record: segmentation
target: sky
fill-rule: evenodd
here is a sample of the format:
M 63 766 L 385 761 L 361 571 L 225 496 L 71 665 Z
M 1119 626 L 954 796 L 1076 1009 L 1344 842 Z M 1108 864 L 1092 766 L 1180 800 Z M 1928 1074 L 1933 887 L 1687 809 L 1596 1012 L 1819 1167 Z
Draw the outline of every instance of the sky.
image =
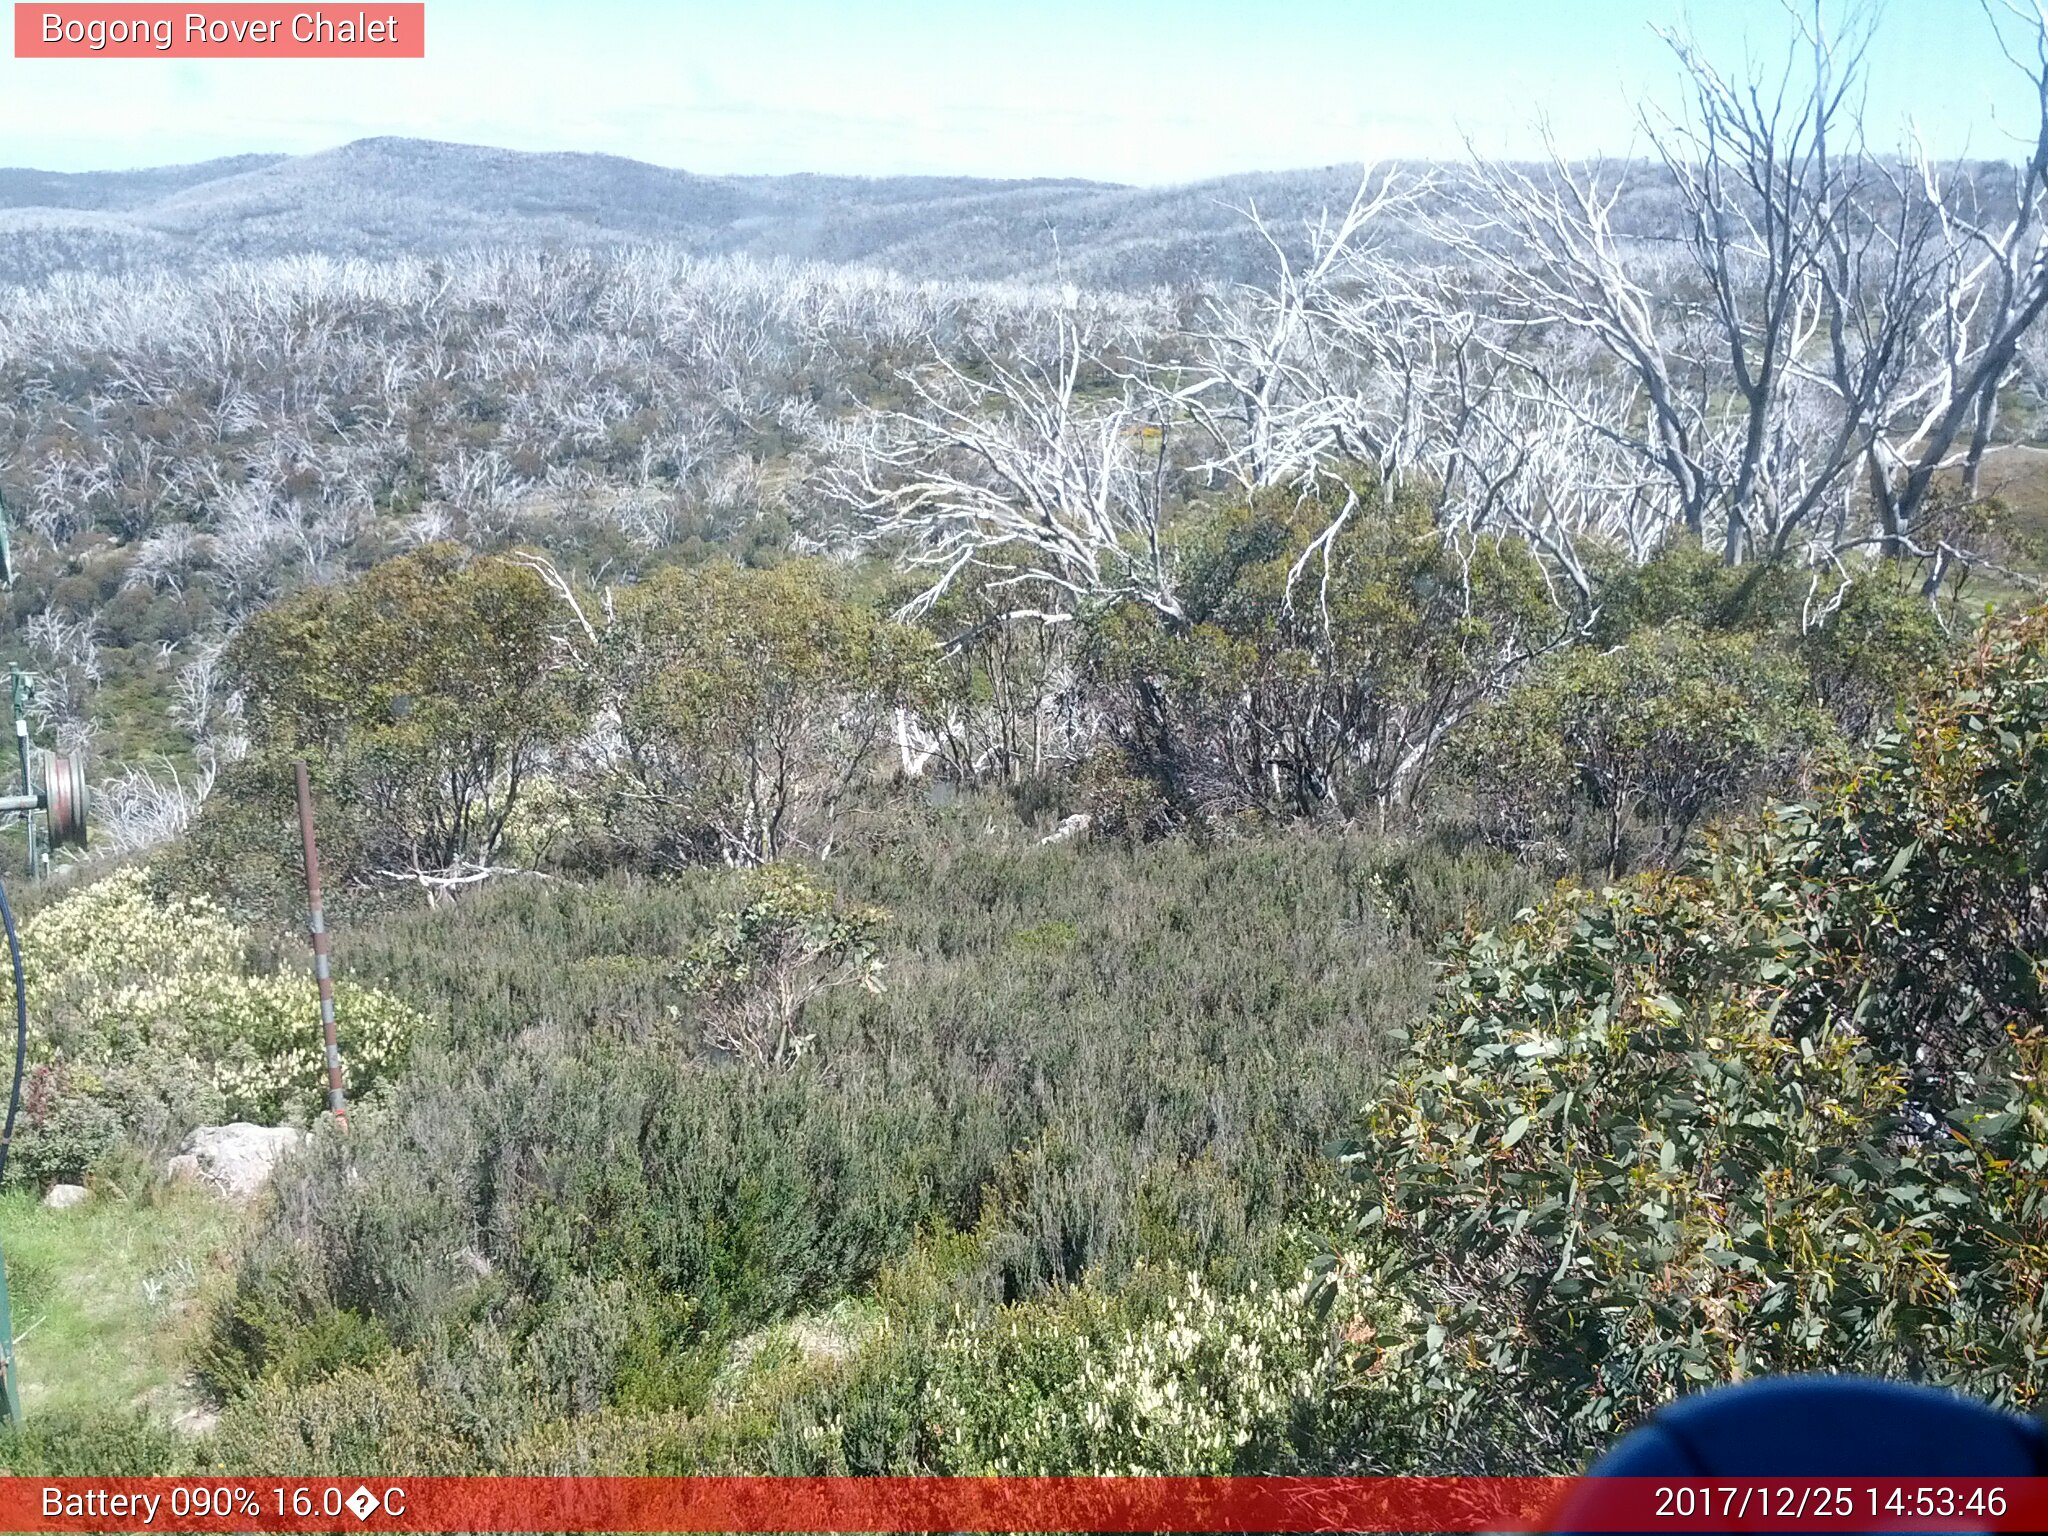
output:
M 1145 184 L 1363 160 L 1456 157 L 1467 140 L 1491 155 L 1529 152 L 1542 120 L 1568 155 L 1621 155 L 1643 148 L 1631 101 L 1676 103 L 1674 63 L 1654 27 L 1685 26 L 1724 69 L 1782 68 L 1794 28 L 1775 0 L 1263 0 L 428 0 L 424 60 L 47 60 L 0 57 L 0 164 L 72 171 L 180 163 L 251 151 L 305 153 L 376 135 L 408 135 L 521 149 L 606 152 L 699 172 L 1068 176 Z M 1999 52 L 1979 0 L 1888 0 L 1872 51 L 1867 119 L 1876 146 L 1893 148 L 1911 131 L 1936 155 L 2011 156 L 2030 107 L 2023 81 Z

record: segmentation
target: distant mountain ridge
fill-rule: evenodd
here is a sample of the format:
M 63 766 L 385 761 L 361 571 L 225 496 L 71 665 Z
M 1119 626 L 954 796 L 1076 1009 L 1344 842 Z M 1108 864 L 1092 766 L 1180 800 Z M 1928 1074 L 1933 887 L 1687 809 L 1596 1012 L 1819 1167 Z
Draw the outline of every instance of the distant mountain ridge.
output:
M 282 155 L 252 154 L 177 166 L 109 172 L 70 173 L 11 168 L 0 169 L 0 208 L 66 208 L 86 210 L 132 210 L 192 185 L 214 181 L 270 166 L 288 158 Z
M 483 245 L 562 248 L 623 242 L 672 244 L 699 253 L 886 265 L 918 277 L 1049 280 L 1125 288 L 1245 276 L 1260 266 L 1261 244 L 1240 211 L 1249 197 L 1284 226 L 1350 194 L 1356 168 L 1254 175 L 1159 190 L 1069 179 L 1001 180 L 957 177 L 707 176 L 605 154 L 524 152 L 416 139 L 372 138 L 306 156 L 246 155 L 181 166 L 83 174 L 0 168 L 0 283 L 34 283 L 58 271 L 120 271 L 312 252 L 373 257 L 434 253 Z

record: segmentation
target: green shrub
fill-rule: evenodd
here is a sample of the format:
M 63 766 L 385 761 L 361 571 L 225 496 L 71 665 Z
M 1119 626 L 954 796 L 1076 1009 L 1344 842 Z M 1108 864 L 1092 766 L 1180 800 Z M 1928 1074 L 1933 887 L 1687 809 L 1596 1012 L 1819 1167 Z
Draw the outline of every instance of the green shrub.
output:
M 1323 1312 L 1305 1306 L 1305 1274 L 1275 1283 L 1267 1271 L 1219 1288 L 1194 1272 L 1141 1266 L 1115 1291 L 1083 1287 L 1002 1305 L 973 1294 L 954 1254 L 926 1249 L 882 1278 L 882 1323 L 853 1353 L 755 1384 L 754 1396 L 723 1405 L 685 1453 L 716 1470 L 766 1469 L 782 1474 L 1078 1475 L 1218 1475 L 1383 1468 L 1401 1453 L 1401 1423 L 1373 1367 L 1382 1301 L 1367 1288 L 1347 1286 Z M 1302 1253 L 1296 1234 L 1275 1244 L 1274 1261 Z
M 866 778 L 899 708 L 915 704 L 929 689 L 935 657 L 929 637 L 842 595 L 822 565 L 791 561 L 764 572 L 717 564 L 690 571 L 669 568 L 622 592 L 597 648 L 596 676 L 616 717 L 622 747 L 599 766 L 595 790 L 602 813 L 599 836 L 640 862 L 671 869 L 705 861 L 760 863 L 800 852 L 828 856 L 843 807 Z
M 683 987 L 696 998 L 707 1045 L 759 1066 L 793 1066 L 815 1038 L 800 1031 L 805 1009 L 822 991 L 848 984 L 879 992 L 881 965 L 875 946 L 886 915 L 881 909 L 843 902 L 790 867 L 773 866 L 750 879 L 744 906 L 721 914 L 711 934 L 693 946 L 680 975 Z
M 518 558 L 471 556 L 444 542 L 384 561 L 348 583 L 310 588 L 259 612 L 237 634 L 224 656 L 231 680 L 245 697 L 254 753 L 248 769 L 215 787 L 221 815 L 233 815 L 237 788 L 270 805 L 291 780 L 290 760 L 307 758 L 350 836 L 326 851 L 334 883 L 407 881 L 497 862 L 521 796 L 555 750 L 583 729 L 581 674 L 569 657 L 570 615 L 542 575 Z
M 1144 1311 L 1090 1290 L 1006 1310 L 1002 1315 L 941 1334 L 927 1362 L 921 1410 L 935 1427 L 932 1461 L 945 1471 L 973 1475 L 1125 1474 L 1218 1475 L 1281 1463 L 1296 1419 L 1325 1397 L 1343 1345 L 1339 1331 L 1309 1311 L 1301 1291 L 1251 1284 L 1237 1294 L 1217 1294 L 1187 1273 Z
M 1353 1168 L 1389 1270 L 1412 1282 L 1421 1307 L 1401 1368 L 1426 1421 L 1524 1470 L 1535 1455 L 1565 1466 L 1690 1385 L 1773 1372 L 1840 1369 L 1930 1379 L 2015 1406 L 2037 1403 L 2048 1380 L 2048 1093 L 2048 1036 L 2042 1027 L 2048 920 L 2048 612 L 1990 630 L 1956 680 L 1817 805 L 1782 807 L 1714 839 L 1690 867 L 1591 896 L 1567 895 L 1468 945 L 1402 1071 L 1371 1104 Z
M 1149 607 L 1126 605 L 1091 617 L 1082 654 L 1087 688 L 1098 699 L 1125 771 L 1151 783 L 1174 825 L 1225 819 L 1239 813 L 1346 818 L 1410 805 L 1445 734 L 1560 624 L 1535 557 L 1520 541 L 1481 538 L 1462 551 L 1443 538 L 1412 488 L 1386 499 L 1374 483 L 1276 489 L 1193 519 L 1180 551 L 1186 623 L 1168 623 Z M 1138 830 L 1141 818 L 1127 810 L 1123 825 Z
M 326 1299 L 308 1281 L 304 1267 L 287 1255 L 277 1263 L 246 1263 L 237 1270 L 230 1291 L 214 1299 L 210 1325 L 195 1358 L 195 1374 L 217 1399 L 230 1401 L 262 1383 L 299 1388 L 349 1369 L 370 1369 L 391 1352 L 390 1332 L 380 1321 L 348 1308 L 319 1304 Z
M 1187 808 L 1176 806 L 1157 776 L 1138 771 L 1129 751 L 1109 749 L 1092 754 L 1080 767 L 1077 786 L 1089 821 L 1090 836 L 1131 845 L 1167 837 L 1187 824 Z
M 0 1476 L 50 1478 L 159 1477 L 192 1471 L 199 1463 L 192 1445 L 163 1424 L 140 1410 L 127 1414 L 38 1413 L 18 1427 L 0 1421 Z
M 486 1448 L 504 1448 L 518 1434 L 507 1418 L 519 1412 L 518 1389 L 528 1383 L 497 1380 L 473 1402 L 457 1407 L 416 1357 L 393 1353 L 372 1366 L 349 1366 L 326 1380 L 269 1384 L 223 1412 L 214 1439 L 214 1452 L 229 1471 L 268 1476 L 466 1475 L 495 1468 Z
M 1816 695 L 1851 741 L 1865 741 L 1891 725 L 1900 707 L 1923 685 L 1933 680 L 1951 647 L 1927 601 L 1887 584 L 1881 571 L 1851 584 L 1832 613 L 1803 632 L 1797 649 L 1812 678 Z
M 558 1042 L 524 1041 L 475 1078 L 460 1061 L 426 1059 L 410 1077 L 403 1104 L 361 1107 L 349 1148 L 316 1149 L 281 1185 L 275 1223 L 243 1261 L 243 1280 L 264 1295 L 262 1306 L 223 1310 L 212 1326 L 217 1348 L 248 1362 L 241 1375 L 260 1378 L 314 1320 L 335 1309 L 379 1320 L 402 1345 L 418 1346 L 490 1302 L 522 1339 L 586 1333 L 594 1326 L 587 1284 L 619 1281 L 647 1302 L 683 1301 L 678 1344 L 749 1329 L 777 1316 L 823 1304 L 864 1283 L 934 1215 L 970 1201 L 973 1165 L 946 1167 L 947 1149 L 985 1128 L 949 1124 L 929 1093 L 876 1097 L 871 1089 L 847 1094 L 808 1074 L 779 1074 L 746 1086 L 664 1049 L 593 1048 L 563 1056 Z M 646 1372 L 621 1355 L 593 1367 L 594 1392 L 645 1397 Z M 623 1327 L 633 1315 L 610 1305 L 602 1313 Z
M 573 1409 L 541 1363 L 486 1326 L 472 1332 L 460 1364 L 409 1353 L 387 1355 L 373 1366 L 346 1368 L 329 1379 L 306 1385 L 267 1384 L 225 1409 L 210 1446 L 222 1469 L 243 1476 L 512 1475 L 669 1475 L 705 1464 L 696 1448 L 708 1438 L 700 1420 L 678 1411 Z
M 1009 943 L 1017 950 L 1030 953 L 1060 953 L 1072 948 L 1080 941 L 1080 929 L 1071 922 L 1056 920 L 1021 928 L 1011 935 Z
M 1027 812 L 1049 792 L 1048 778 L 1070 767 L 1076 735 L 1067 728 L 1063 697 L 1071 688 L 1075 645 L 1074 626 L 1006 618 L 1017 606 L 1015 590 L 997 569 L 973 564 L 960 572 L 921 617 L 920 626 L 939 640 L 919 714 L 930 735 L 933 772 L 953 781 L 1009 784 L 1018 790 Z M 922 583 L 901 580 L 884 610 L 914 599 Z
M 1845 564 L 1832 583 L 1815 580 L 1781 559 L 1731 567 L 1694 541 L 1679 541 L 1644 563 L 1607 571 L 1598 586 L 1599 606 L 1588 640 L 1596 649 L 1610 650 L 1641 632 L 1683 623 L 1713 634 L 1746 636 L 1760 645 L 1773 647 L 1809 673 L 1813 694 L 1848 740 L 1864 743 L 1889 724 L 1898 705 L 1941 666 L 1951 647 L 1928 601 L 1920 595 L 1918 573 L 1896 562 L 1875 559 Z
M 63 1064 L 44 1062 L 33 1068 L 25 1075 L 22 1113 L 8 1155 L 6 1171 L 9 1181 L 42 1187 L 61 1182 L 79 1183 L 109 1152 L 120 1138 L 121 1120 L 114 1109 L 75 1087 Z
M 1498 839 L 1517 849 L 1559 848 L 1577 809 L 1596 821 L 1599 855 L 1610 872 L 1621 866 L 1628 833 L 1647 823 L 1646 862 L 1662 862 L 1703 817 L 1760 795 L 1796 788 L 1803 760 L 1825 734 L 1824 718 L 1808 702 L 1808 682 L 1797 665 L 1752 634 L 1704 632 L 1686 621 L 1636 630 L 1611 651 L 1576 646 L 1550 658 L 1473 722 L 1457 743 L 1457 771 L 1475 791 L 1483 825 Z
M 307 915 L 302 836 L 297 818 L 294 774 L 290 761 L 255 756 L 224 765 L 184 835 L 151 859 L 151 884 L 168 905 L 197 897 L 236 922 L 274 931 L 302 925 Z M 328 921 L 345 923 L 363 913 L 402 902 L 417 903 L 418 893 L 390 885 L 368 888 L 355 882 L 369 855 L 364 837 L 372 830 L 366 820 L 351 813 L 332 791 L 328 764 L 317 757 L 308 765 Z
M 1702 542 L 1680 536 L 1642 563 L 1623 562 L 1617 554 L 1611 567 L 1597 573 L 1598 608 L 1588 640 L 1599 649 L 1609 649 L 1638 631 L 1682 622 L 1710 632 L 1748 634 L 1752 636 L 1783 635 L 1796 629 L 1809 583 L 1785 560 L 1756 560 L 1732 567 Z

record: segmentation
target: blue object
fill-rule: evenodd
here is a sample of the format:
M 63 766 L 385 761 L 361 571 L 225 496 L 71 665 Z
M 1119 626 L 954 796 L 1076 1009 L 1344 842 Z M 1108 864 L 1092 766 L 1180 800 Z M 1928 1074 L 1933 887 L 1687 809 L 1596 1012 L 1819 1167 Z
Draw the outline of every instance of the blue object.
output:
M 1687 1396 L 1657 1413 L 1594 1465 L 1589 1477 L 1751 1477 L 1990 1478 L 2048 1476 L 2048 1431 L 2043 1424 L 1934 1388 L 1854 1378 L 1813 1376 L 1768 1379 Z M 1568 1532 L 1583 1494 L 1566 1502 L 1554 1529 Z M 1701 1526 L 1686 1522 L 1689 1534 Z

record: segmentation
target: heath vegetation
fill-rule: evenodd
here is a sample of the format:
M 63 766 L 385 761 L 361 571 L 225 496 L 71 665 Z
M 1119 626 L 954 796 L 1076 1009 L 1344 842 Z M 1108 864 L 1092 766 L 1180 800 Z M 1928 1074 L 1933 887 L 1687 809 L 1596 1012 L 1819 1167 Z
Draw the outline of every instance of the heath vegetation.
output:
M 2047 1384 L 2048 643 L 2033 463 L 2048 289 L 2048 136 L 2017 166 L 1911 164 L 1861 138 L 1854 35 L 1797 50 L 1777 105 L 1676 43 L 1686 111 L 1654 120 L 1655 165 L 1383 167 L 1300 231 L 1248 225 L 1272 271 L 1141 290 L 944 281 L 628 247 L 275 261 L 41 283 L 0 304 L 0 489 L 22 526 L 9 633 L 37 675 L 38 725 L 102 755 L 106 837 L 118 855 L 39 890 L 24 926 L 35 1038 L 13 1178 L 166 1211 L 160 1163 L 191 1126 L 241 1116 L 311 1130 L 224 1243 L 178 1347 L 203 1436 L 94 1403 L 10 1442 L 10 1466 L 328 1471 L 1168 1472 L 1566 1470 L 1679 1391 L 1774 1370 L 1855 1370 L 1943 1382 L 2026 1408 Z M 351 1124 L 322 1117 L 291 766 L 308 764 L 330 891 Z

